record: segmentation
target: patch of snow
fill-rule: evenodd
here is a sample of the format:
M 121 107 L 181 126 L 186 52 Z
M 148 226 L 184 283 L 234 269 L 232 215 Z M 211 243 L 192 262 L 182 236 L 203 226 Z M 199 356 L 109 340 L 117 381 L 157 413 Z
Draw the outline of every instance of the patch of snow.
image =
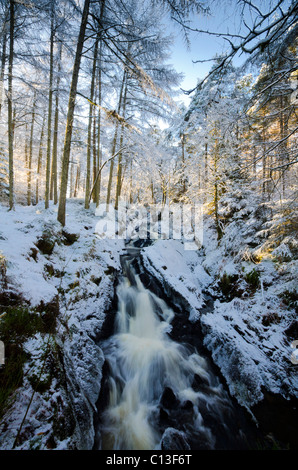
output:
M 51 204 L 48 210 L 44 209 L 43 203 L 28 207 L 16 205 L 15 210 L 7 212 L 7 208 L 0 205 L 0 247 L 1 259 L 5 261 L 5 279 L 0 279 L 5 289 L 19 295 L 32 307 L 44 305 L 58 297 L 59 301 L 59 310 L 55 340 L 62 352 L 62 366 L 67 382 L 67 396 L 60 383 L 53 379 L 49 390 L 44 393 L 35 393 L 22 429 L 21 443 L 17 448 L 25 449 L 36 448 L 47 448 L 53 425 L 54 414 L 58 413 L 55 419 L 63 420 L 63 414 L 67 408 L 76 421 L 74 434 L 61 440 L 54 435 L 55 448 L 60 449 L 78 448 L 91 448 L 93 443 L 93 417 L 101 383 L 102 366 L 104 361 L 102 350 L 97 343 L 107 311 L 114 295 L 114 278 L 112 273 L 120 270 L 120 256 L 124 249 L 124 240 L 99 239 L 96 232 L 97 217 L 93 205 L 89 211 L 83 210 L 83 202 L 79 200 L 68 200 L 67 205 L 66 225 L 63 229 L 64 233 L 75 234 L 76 242 L 63 244 L 62 227 L 57 221 L 57 208 Z M 25 363 L 30 375 L 25 376 L 23 385 L 16 391 L 13 405 L 2 419 L 0 449 L 11 449 L 18 429 L 25 414 L 33 392 L 32 386 L 28 379 L 31 374 L 38 375 L 43 362 L 42 358 L 47 338 L 38 334 L 27 340 L 24 346 L 30 359 L 30 367 Z M 57 241 L 52 252 L 44 255 L 37 247 L 36 242 L 44 233 L 51 234 Z
M 191 309 L 190 319 L 193 321 L 197 318 L 197 313 L 204 305 L 204 300 L 203 291 L 210 283 L 212 279 L 200 264 L 199 259 L 198 252 L 185 250 L 182 242 L 177 240 L 158 240 L 151 246 L 143 249 L 141 254 L 145 269 L 149 272 L 161 282 L 165 282 L 176 292 L 186 299 Z

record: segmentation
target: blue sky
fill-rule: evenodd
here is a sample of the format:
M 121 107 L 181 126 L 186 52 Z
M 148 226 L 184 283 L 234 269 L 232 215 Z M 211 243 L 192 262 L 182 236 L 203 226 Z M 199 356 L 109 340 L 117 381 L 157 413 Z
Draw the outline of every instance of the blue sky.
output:
M 196 86 L 198 79 L 203 79 L 210 69 L 212 62 L 196 63 L 193 61 L 210 59 L 216 55 L 223 52 L 223 48 L 227 47 L 226 42 L 222 39 L 208 35 L 204 35 L 190 31 L 189 34 L 190 45 L 188 49 L 179 25 L 172 24 L 169 28 L 175 39 L 172 50 L 171 58 L 169 61 L 177 71 L 184 74 L 184 79 L 181 84 L 181 88 L 188 90 Z M 235 17 L 231 18 L 226 14 L 226 10 L 223 8 L 217 12 L 217 16 L 206 18 L 200 17 L 196 18 L 192 18 L 191 26 L 203 29 L 208 29 L 212 31 L 221 31 L 226 29 L 228 20 L 231 28 Z M 180 96 L 187 105 L 191 99 L 185 95 Z
M 210 69 L 212 62 L 200 63 L 194 63 L 195 60 L 201 59 L 200 50 L 203 49 L 205 58 L 212 58 L 217 53 L 221 51 L 220 45 L 209 37 L 193 38 L 190 49 L 187 49 L 183 38 L 179 36 L 175 39 L 175 43 L 170 61 L 171 63 L 177 71 L 185 75 L 180 87 L 186 90 L 192 89 L 196 86 L 198 79 L 203 79 Z M 187 103 L 191 99 L 185 96 L 183 101 Z
M 230 49 L 228 42 L 221 38 L 204 34 L 189 31 L 189 37 L 191 45 L 188 51 L 181 31 L 181 27 L 170 22 L 169 31 L 173 34 L 175 41 L 172 50 L 172 55 L 169 61 L 178 72 L 184 73 L 185 77 L 181 84 L 181 88 L 186 89 L 192 89 L 197 85 L 197 80 L 204 77 L 210 69 L 212 62 L 200 63 L 193 63 L 193 61 L 211 59 L 216 55 Z M 245 35 L 248 31 L 240 17 L 242 4 L 235 0 L 231 1 L 227 1 L 213 0 L 211 15 L 208 17 L 201 16 L 190 18 L 189 26 L 200 29 L 215 32 L 244 33 Z M 248 25 L 252 25 L 254 21 L 256 13 L 252 8 L 246 7 L 244 11 L 244 17 L 245 21 Z M 264 14 L 273 3 L 272 0 L 254 0 L 254 3 Z M 248 57 L 241 55 L 234 64 L 238 65 Z M 187 106 L 189 102 L 189 97 L 180 95 Z M 284 0 L 283 7 L 285 10 L 289 5 L 289 0 Z

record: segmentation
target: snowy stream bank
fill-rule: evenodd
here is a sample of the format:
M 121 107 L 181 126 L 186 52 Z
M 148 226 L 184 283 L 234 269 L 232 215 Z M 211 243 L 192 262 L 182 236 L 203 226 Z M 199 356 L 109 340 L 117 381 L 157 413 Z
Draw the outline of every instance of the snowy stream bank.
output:
M 265 260 L 259 267 L 261 287 L 255 290 L 250 290 L 250 286 L 241 279 L 236 291 L 235 282 L 230 288 L 238 293 L 230 301 L 218 287 L 218 278 L 225 272 L 237 279 L 237 265 L 228 257 L 223 257 L 222 249 L 215 246 L 210 237 L 206 241 L 206 248 L 198 252 L 184 250 L 183 245 L 176 241 L 158 241 L 155 245 L 145 249 L 142 254 L 143 264 L 146 269 L 159 283 L 170 298 L 181 297 L 186 300 L 187 311 L 183 312 L 188 316 L 179 332 L 182 336 L 187 323 L 192 324 L 196 335 L 201 335 L 205 347 L 210 351 L 213 361 L 218 367 L 229 389 L 230 393 L 242 407 L 248 410 L 255 422 L 269 434 L 297 448 L 296 424 L 298 416 L 298 366 L 291 361 L 293 350 L 291 346 L 297 332 L 297 315 L 294 309 L 289 309 L 281 300 L 280 292 L 295 287 L 295 276 L 292 272 L 291 266 L 280 275 L 273 262 Z M 250 263 L 243 263 L 249 270 L 253 269 Z
M 23 383 L 14 392 L 13 401 L 1 421 L 0 449 L 80 449 L 92 449 L 95 437 L 94 422 L 100 393 L 105 359 L 101 344 L 112 333 L 113 317 L 115 313 L 115 291 L 121 269 L 120 256 L 125 253 L 124 240 L 104 240 L 97 237 L 95 231 L 97 219 L 92 211 L 82 211 L 82 202 L 68 201 L 67 227 L 62 231 L 56 220 L 56 208 L 44 211 L 41 205 L 34 207 L 16 207 L 15 212 L 7 213 L 6 208 L 1 207 L 0 249 L 1 257 L 1 315 L 11 302 L 54 315 L 56 320 L 55 345 L 47 359 L 45 368 L 40 376 L 46 345 L 54 337 L 49 331 L 37 332 L 23 343 L 28 358 L 24 365 Z M 297 448 L 297 437 L 292 428 L 297 418 L 297 398 L 298 392 L 297 367 L 290 361 L 292 340 L 297 340 L 295 326 L 296 312 L 281 301 L 280 291 L 291 287 L 295 279 L 290 267 L 280 266 L 278 270 L 272 262 L 265 260 L 258 266 L 261 282 L 260 287 L 252 291 L 239 274 L 239 266 L 249 271 L 253 269 L 249 263 L 238 265 L 217 246 L 213 230 L 208 230 L 205 235 L 203 248 L 198 251 L 185 250 L 183 244 L 176 240 L 158 240 L 152 245 L 142 249 L 140 255 L 142 280 L 148 285 L 162 290 L 163 294 L 177 313 L 181 336 L 200 334 L 204 346 L 222 375 L 232 397 L 259 421 L 264 421 L 264 433 L 271 433 L 286 446 L 289 442 Z M 225 296 L 218 282 L 223 273 L 237 277 L 238 294 L 231 298 Z M 46 386 L 42 390 L 33 379 L 38 376 Z
M 1 207 L 0 250 L 2 263 L 1 294 L 1 312 L 5 314 L 9 305 L 21 306 L 30 310 L 40 312 L 42 317 L 48 315 L 56 324 L 54 332 L 37 332 L 26 339 L 22 346 L 27 358 L 24 367 L 22 384 L 14 391 L 9 408 L 1 420 L 0 449 L 91 449 L 94 441 L 93 416 L 100 388 L 104 358 L 99 343 L 101 337 L 107 334 L 106 314 L 113 304 L 115 292 L 116 273 L 120 270 L 119 256 L 123 249 L 123 240 L 98 240 L 95 234 L 96 218 L 93 211 L 83 211 L 83 201 L 68 201 L 67 224 L 63 230 L 56 221 L 57 210 L 54 206 L 45 212 L 42 204 L 35 207 L 16 207 L 15 211 L 7 212 L 7 208 Z M 51 345 L 50 352 L 46 355 L 48 341 Z M 14 441 L 19 431 L 18 441 Z M 39 378 L 39 387 L 35 382 Z

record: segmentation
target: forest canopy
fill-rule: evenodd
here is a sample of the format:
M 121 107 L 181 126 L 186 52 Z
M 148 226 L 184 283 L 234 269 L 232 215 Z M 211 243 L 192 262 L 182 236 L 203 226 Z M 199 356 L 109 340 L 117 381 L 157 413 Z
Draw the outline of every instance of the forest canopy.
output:
M 200 203 L 214 219 L 219 240 L 230 216 L 241 199 L 250 198 L 273 218 L 276 237 L 295 231 L 297 160 L 297 1 L 281 0 L 260 2 L 247 0 L 205 1 L 165 0 L 124 2 L 116 0 L 84 1 L 63 0 L 31 1 L 1 0 L 0 139 L 0 198 L 12 210 L 16 202 L 30 205 L 44 199 L 46 209 L 52 200 L 58 207 L 58 219 L 64 226 L 67 197 L 83 197 L 86 210 L 91 203 L 112 205 L 117 209 L 120 199 L 143 204 Z M 172 21 L 187 41 L 190 33 L 195 32 L 206 41 L 212 36 L 220 37 L 227 45 L 225 52 L 210 58 L 210 72 L 191 90 L 185 90 L 192 98 L 188 109 L 177 99 L 181 77 L 169 63 L 173 38 L 167 34 L 166 25 Z M 200 19 L 215 15 L 219 4 L 224 8 L 234 8 L 239 27 L 233 31 L 228 27 L 220 31 L 205 30 L 199 27 Z M 240 53 L 245 59 L 239 67 L 233 61 Z
M 238 448 L 238 436 L 247 449 L 297 449 L 298 276 L 297 208 L 298 0 L 0 0 L 0 347 L 0 449 L 149 449 L 174 450 Z M 183 77 L 171 63 L 178 36 L 186 46 L 193 44 L 193 62 L 209 67 L 189 89 L 183 86 Z M 228 395 L 246 411 L 257 437 L 251 445 L 240 414 L 231 414 L 232 409 L 224 397 Z M 215 55 L 208 52 L 213 38 L 220 46 Z

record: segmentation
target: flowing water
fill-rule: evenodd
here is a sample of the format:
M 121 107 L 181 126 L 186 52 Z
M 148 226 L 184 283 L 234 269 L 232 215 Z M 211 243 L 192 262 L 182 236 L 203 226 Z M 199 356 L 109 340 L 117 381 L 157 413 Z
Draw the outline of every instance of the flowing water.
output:
M 184 436 L 187 441 L 181 441 L 189 448 L 213 449 L 219 446 L 225 446 L 232 434 L 235 441 L 241 437 L 233 413 L 233 407 L 228 395 L 218 379 L 210 369 L 207 358 L 200 355 L 195 350 L 172 340 L 169 334 L 174 313 L 163 300 L 144 287 L 127 258 L 123 277 L 117 289 L 118 307 L 114 334 L 102 345 L 109 368 L 109 402 L 101 418 L 100 430 L 101 438 L 101 448 L 108 450 L 148 450 L 160 449 L 162 436 L 165 430 L 176 429 L 180 437 Z

